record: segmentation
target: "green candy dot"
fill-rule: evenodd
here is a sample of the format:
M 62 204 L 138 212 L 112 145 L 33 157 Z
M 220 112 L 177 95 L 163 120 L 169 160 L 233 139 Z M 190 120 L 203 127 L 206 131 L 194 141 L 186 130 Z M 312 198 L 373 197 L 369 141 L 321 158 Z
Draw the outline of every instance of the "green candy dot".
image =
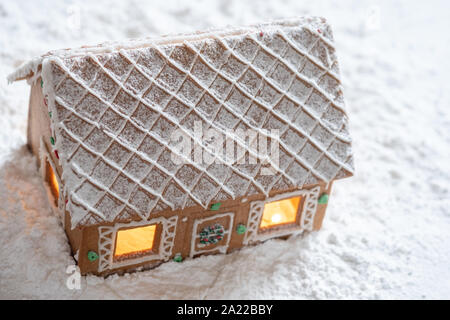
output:
M 53 146 L 55 143 L 55 141 L 53 137 L 50 137 L 50 141 Z
M 88 251 L 87 258 L 88 256 L 88 260 L 92 262 L 97 260 L 99 257 L 97 253 L 93 251 Z
M 173 259 L 173 261 L 178 262 L 182 262 L 183 260 L 183 256 L 182 258 L 181 254 L 177 253 Z
M 41 88 L 43 88 L 43 82 L 42 78 L 40 82 Z
M 52 116 L 52 112 L 48 112 L 50 119 Z
M 239 224 L 236 229 L 237 234 L 241 235 L 245 233 L 246 231 L 246 226 L 243 224 Z
M 220 201 L 219 203 L 215 203 L 210 206 L 210 210 L 212 211 L 216 211 L 220 209 L 221 205 Z
M 319 197 L 318 202 L 320 204 L 326 204 L 328 203 L 328 199 L 329 197 L 327 193 L 324 193 Z

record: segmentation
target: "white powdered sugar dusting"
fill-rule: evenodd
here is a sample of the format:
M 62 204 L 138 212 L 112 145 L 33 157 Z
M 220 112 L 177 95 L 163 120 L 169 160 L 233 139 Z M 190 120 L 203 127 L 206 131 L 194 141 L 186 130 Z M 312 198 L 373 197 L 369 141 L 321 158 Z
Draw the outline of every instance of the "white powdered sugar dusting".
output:
M 334 182 L 323 227 L 319 232 L 307 233 L 284 240 L 272 240 L 225 255 L 204 256 L 179 263 L 167 262 L 156 269 L 105 278 L 93 276 L 80 277 L 80 287 L 69 287 L 76 265 L 58 216 L 53 216 L 35 160 L 25 146 L 29 87 L 24 80 L 8 86 L 5 78 L 0 84 L 0 233 L 0 298 L 7 299 L 428 299 L 450 299 L 450 268 L 449 162 L 450 132 L 448 75 L 449 63 L 448 2 L 439 0 L 421 1 L 402 0 L 396 1 L 236 1 L 225 0 L 207 1 L 120 1 L 6 1 L 0 1 L 0 69 L 5 77 L 27 60 L 53 48 L 66 48 L 115 39 L 141 38 L 228 26 L 246 25 L 293 15 L 323 15 L 333 28 L 333 38 L 327 29 L 321 32 L 334 46 L 325 43 L 311 49 L 311 62 L 304 59 L 305 47 L 285 51 L 283 59 L 290 65 L 297 65 L 311 82 L 294 81 L 289 92 L 302 103 L 311 105 L 311 112 L 291 113 L 290 100 L 284 100 L 274 109 L 284 124 L 290 121 L 304 131 L 288 130 L 284 133 L 285 146 L 280 146 L 280 166 L 294 180 L 302 183 L 305 167 L 286 150 L 301 151 L 294 141 L 307 135 L 324 145 L 329 153 L 356 168 L 354 177 Z M 295 71 L 275 64 L 264 76 L 269 80 L 262 85 L 258 73 L 246 69 L 239 57 L 246 59 L 254 53 L 249 45 L 238 50 L 236 39 L 231 37 L 224 43 L 238 54 L 221 65 L 224 77 L 216 80 L 215 65 L 203 60 L 182 59 L 179 53 L 185 46 L 172 50 L 159 46 L 162 53 L 143 47 L 138 59 L 130 54 L 131 47 L 139 46 L 136 40 L 129 49 L 119 45 L 79 51 L 67 71 L 54 66 L 50 87 L 58 87 L 70 72 L 90 88 L 95 88 L 97 72 L 111 72 L 121 83 L 131 77 L 122 90 L 131 96 L 158 97 L 171 121 L 183 120 L 187 131 L 200 116 L 164 101 L 169 98 L 156 86 L 146 93 L 135 70 L 154 79 L 166 64 L 161 55 L 171 55 L 178 65 L 219 94 L 227 94 L 230 102 L 228 110 L 232 116 L 240 115 L 247 106 L 248 125 L 263 126 L 265 119 L 260 105 L 234 95 L 230 83 L 234 81 L 250 95 L 257 95 L 256 86 L 287 86 L 285 77 Z M 160 109 L 143 103 L 123 105 L 125 94 L 114 100 L 109 94 L 107 80 L 103 97 L 114 106 L 103 111 L 78 109 L 79 115 L 65 112 L 65 100 L 57 101 L 54 107 L 65 121 L 67 131 L 60 130 L 58 150 L 67 155 L 83 158 L 76 139 L 82 137 L 87 151 L 93 150 L 105 157 L 96 160 L 94 168 L 84 166 L 86 161 L 71 169 L 81 172 L 88 170 L 97 187 L 112 188 L 121 168 L 130 173 L 127 179 L 143 179 L 130 199 L 139 199 L 141 192 L 156 191 L 156 196 L 168 190 L 161 188 L 166 185 L 176 198 L 178 193 L 171 174 L 175 168 L 144 169 L 157 160 L 166 146 L 157 135 L 146 135 L 136 153 L 126 159 L 116 158 L 129 136 L 114 142 L 109 150 L 105 144 L 112 134 L 120 134 L 131 118 L 134 127 L 147 132 L 157 121 Z M 340 139 L 330 143 L 326 134 L 314 126 L 317 108 L 306 100 L 313 88 L 319 97 L 326 91 L 336 104 L 343 104 L 333 75 L 324 75 L 319 67 L 328 68 L 335 74 L 341 73 L 349 124 L 338 120 L 343 118 L 338 108 L 328 109 L 319 124 L 339 134 Z M 209 167 L 218 185 L 232 175 L 236 181 L 217 197 L 228 198 L 240 181 L 233 170 L 225 171 L 215 165 Z M 214 120 L 218 109 L 213 102 L 223 97 L 202 96 L 196 107 L 204 118 Z M 327 177 L 335 170 L 310 151 L 304 162 L 317 164 Z M 107 208 L 115 215 L 118 200 L 106 194 L 93 206 Z M 194 167 L 181 168 L 174 174 L 178 182 L 189 181 Z M 280 37 L 266 36 L 261 41 L 265 47 L 279 48 Z M 39 61 L 9 78 L 22 78 L 38 68 Z M 200 42 L 190 39 L 187 45 L 189 52 L 201 52 Z M 353 141 L 354 161 L 348 152 L 348 125 Z M 196 97 L 194 87 L 184 87 L 183 98 Z M 153 210 L 170 208 L 161 198 Z M 69 188 L 74 191 L 84 178 L 81 174 Z M 271 54 L 257 58 L 271 64 Z M 85 220 L 97 223 L 96 215 L 88 215 Z M 233 117 L 225 118 L 224 125 L 231 125 Z M 137 167 L 148 175 L 140 178 Z M 89 50 L 100 62 L 85 54 Z M 267 66 L 258 62 L 262 74 Z M 291 40 L 306 39 L 308 33 Z M 119 217 L 130 218 L 128 210 Z M 251 186 L 248 193 L 261 191 Z M 169 81 L 171 69 L 164 73 Z M 340 65 L 333 64 L 336 54 Z M 306 143 L 303 149 L 315 147 Z

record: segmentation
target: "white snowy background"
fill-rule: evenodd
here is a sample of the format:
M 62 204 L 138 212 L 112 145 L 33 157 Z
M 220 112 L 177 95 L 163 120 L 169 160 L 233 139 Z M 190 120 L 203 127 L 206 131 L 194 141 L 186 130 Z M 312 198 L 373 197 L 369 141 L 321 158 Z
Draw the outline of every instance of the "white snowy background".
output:
M 0 298 L 15 299 L 56 298 L 79 299 L 100 299 L 245 298 L 320 299 L 450 298 L 450 38 L 449 1 L 245 1 L 239 0 L 165 1 L 18 1 L 0 0 L 0 173 Z M 191 31 L 207 28 L 262 22 L 274 18 L 308 15 L 324 15 L 330 22 L 334 30 L 354 144 L 356 176 L 335 183 L 323 229 L 319 232 L 283 240 L 271 240 L 262 245 L 241 250 L 232 254 L 203 257 L 181 263 L 169 262 L 153 270 L 105 279 L 93 276 L 81 278 L 81 290 L 68 290 L 66 268 L 74 264 L 65 235 L 57 218 L 51 214 L 33 158 L 25 148 L 29 88 L 25 82 L 8 85 L 5 77 L 23 61 L 50 50 L 121 39 Z

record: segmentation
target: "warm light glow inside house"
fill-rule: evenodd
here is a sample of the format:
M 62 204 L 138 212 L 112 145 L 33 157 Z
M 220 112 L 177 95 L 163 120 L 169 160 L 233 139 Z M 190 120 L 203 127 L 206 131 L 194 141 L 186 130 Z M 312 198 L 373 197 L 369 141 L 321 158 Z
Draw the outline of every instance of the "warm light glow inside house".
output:
M 48 164 L 49 183 L 50 185 L 51 190 L 54 196 L 56 201 L 58 200 L 59 196 L 59 184 L 56 176 L 51 166 L 51 165 Z
M 262 218 L 260 228 L 263 229 L 284 224 L 295 223 L 297 216 L 298 208 L 300 203 L 301 197 L 300 196 L 271 202 L 265 204 Z
M 119 230 L 117 233 L 116 246 L 114 255 L 117 257 L 123 255 L 136 253 L 151 250 L 153 247 L 156 229 L 156 225 L 151 225 L 149 226 L 132 228 L 130 229 Z

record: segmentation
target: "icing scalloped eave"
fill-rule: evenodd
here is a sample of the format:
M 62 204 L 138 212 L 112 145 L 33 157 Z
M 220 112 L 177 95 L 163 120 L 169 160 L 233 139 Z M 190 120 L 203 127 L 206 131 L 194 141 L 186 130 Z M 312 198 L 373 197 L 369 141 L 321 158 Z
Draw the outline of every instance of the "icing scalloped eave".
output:
M 7 80 L 9 84 L 15 81 L 26 79 L 28 79 L 32 77 L 38 73 L 39 68 L 41 65 L 44 58 L 43 56 L 38 56 L 40 57 L 35 57 L 19 66 L 15 71 L 7 76 Z

